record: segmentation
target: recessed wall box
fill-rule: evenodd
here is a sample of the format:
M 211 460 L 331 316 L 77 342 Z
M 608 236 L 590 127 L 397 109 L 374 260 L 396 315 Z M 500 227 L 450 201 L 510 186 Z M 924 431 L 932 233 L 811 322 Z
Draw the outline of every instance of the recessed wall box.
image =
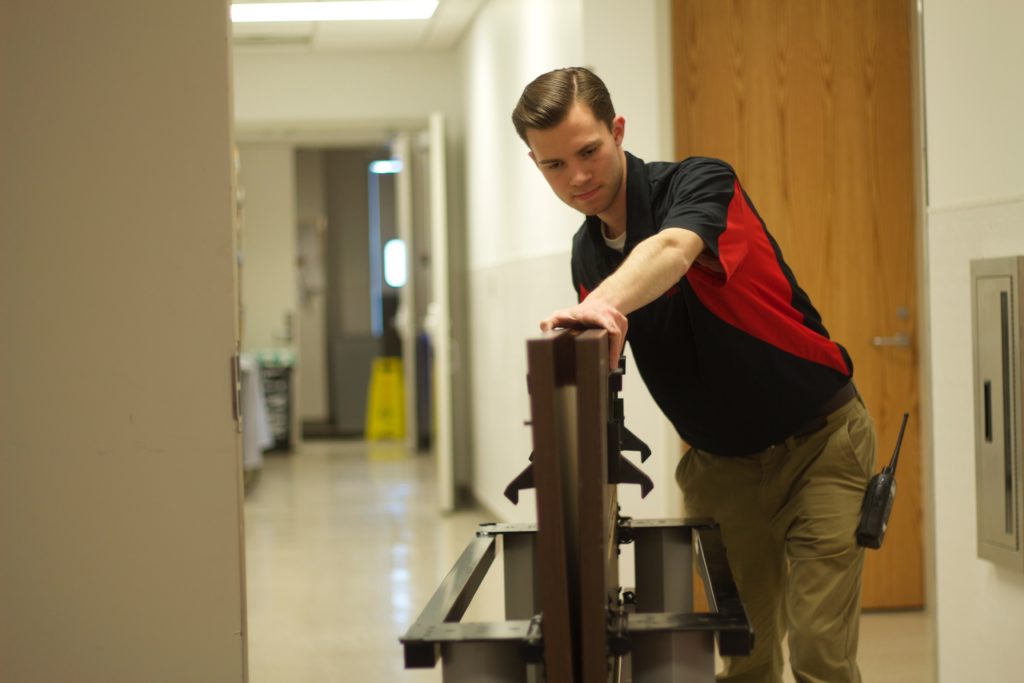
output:
M 1022 397 L 1022 300 L 1024 296 L 1024 256 L 971 261 L 973 318 L 974 379 L 978 556 L 1024 572 L 1024 552 L 1022 548 L 1023 504 L 1021 482 L 1023 453 L 1021 439 L 1024 434 L 1024 401 Z

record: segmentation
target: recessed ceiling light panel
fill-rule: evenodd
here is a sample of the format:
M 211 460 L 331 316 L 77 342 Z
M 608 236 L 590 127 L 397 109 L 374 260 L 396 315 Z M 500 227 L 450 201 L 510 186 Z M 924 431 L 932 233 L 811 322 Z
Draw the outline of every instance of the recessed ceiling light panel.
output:
M 334 2 L 296 2 L 231 4 L 231 20 L 236 23 L 266 22 L 370 21 L 407 20 L 419 20 L 428 19 L 434 14 L 439 0 L 350 0 Z

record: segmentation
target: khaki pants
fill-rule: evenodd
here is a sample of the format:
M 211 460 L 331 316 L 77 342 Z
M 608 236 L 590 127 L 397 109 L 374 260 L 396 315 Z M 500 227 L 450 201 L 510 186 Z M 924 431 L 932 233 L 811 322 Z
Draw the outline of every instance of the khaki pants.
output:
M 855 533 L 865 489 L 875 467 L 875 436 L 872 421 L 858 396 L 830 415 L 824 428 L 806 436 L 794 437 L 757 454 L 741 457 L 720 457 L 692 448 L 685 454 L 676 471 L 687 516 L 715 518 L 720 524 L 729 562 L 756 636 L 752 656 L 728 658 L 718 680 L 733 683 L 781 683 L 783 662 L 781 643 L 788 630 L 791 667 L 799 683 L 842 683 L 862 680 L 856 663 L 860 610 L 860 592 L 864 550 L 856 545 Z

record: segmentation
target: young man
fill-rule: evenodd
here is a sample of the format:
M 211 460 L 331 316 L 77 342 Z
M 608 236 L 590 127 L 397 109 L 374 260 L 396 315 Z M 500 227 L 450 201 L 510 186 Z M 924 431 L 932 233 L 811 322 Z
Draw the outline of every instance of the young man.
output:
M 541 321 L 541 330 L 580 325 L 608 330 L 614 364 L 628 338 L 637 368 L 658 405 L 690 447 L 675 472 L 683 492 L 687 516 L 712 516 L 720 523 L 732 569 L 756 635 L 752 656 L 727 660 L 719 680 L 734 682 L 782 682 L 782 639 L 788 630 L 791 663 L 797 682 L 838 683 L 861 680 L 856 662 L 863 549 L 856 546 L 855 531 L 865 488 L 874 467 L 875 440 L 872 422 L 852 384 L 852 363 L 844 348 L 832 340 L 730 166 L 713 158 L 690 158 L 679 163 L 646 163 L 622 150 L 625 120 L 616 115 L 603 81 L 585 68 L 566 68 L 543 74 L 526 87 L 512 115 L 517 132 L 530 149 L 529 155 L 558 197 L 586 216 L 573 241 L 572 278 L 580 302 Z

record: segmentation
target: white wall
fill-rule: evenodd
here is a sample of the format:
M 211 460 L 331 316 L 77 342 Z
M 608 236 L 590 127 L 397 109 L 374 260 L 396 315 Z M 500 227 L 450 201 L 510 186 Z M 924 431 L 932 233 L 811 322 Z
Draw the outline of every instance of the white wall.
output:
M 581 63 L 580 2 L 492 0 L 482 9 L 463 45 L 463 70 L 466 98 L 466 209 L 472 395 L 474 399 L 473 428 L 473 493 L 484 505 L 507 521 L 531 521 L 537 518 L 533 493 L 527 491 L 515 508 L 501 495 L 507 483 L 527 465 L 531 446 L 529 429 L 522 424 L 530 415 L 526 381 L 525 339 L 538 333 L 537 322 L 546 313 L 569 302 L 573 293 L 568 268 L 570 239 L 579 216 L 558 201 L 528 157 L 526 148 L 514 131 L 509 117 L 521 90 L 533 78 L 546 70 Z
M 928 142 L 928 181 L 931 207 L 943 207 L 970 202 L 992 203 L 1024 195 L 1024 167 L 1020 162 L 1024 148 L 1024 136 L 1021 132 L 1021 114 L 1024 110 L 1024 83 L 1018 69 L 1024 55 L 1019 35 L 1024 28 L 1024 5 L 1018 0 L 986 0 L 970 4 L 952 0 L 924 0 Z
M 986 680 L 1018 680 L 1024 667 L 1024 651 L 1020 646 L 1020 616 L 1024 611 L 1024 574 L 1009 571 L 977 558 L 970 283 L 970 259 L 1024 254 L 1024 134 L 1019 123 L 1024 119 L 1024 84 L 1015 65 L 1024 64 L 1024 45 L 1017 39 L 1024 22 L 1024 4 L 1011 0 L 967 4 L 951 0 L 927 0 L 924 6 L 925 96 L 927 127 L 928 202 L 926 239 L 930 321 L 933 449 L 938 675 L 943 683 L 982 677 Z
M 240 169 L 240 182 L 245 191 L 242 243 L 243 262 L 241 272 L 243 323 L 243 350 L 254 350 L 291 347 L 298 339 L 299 326 L 296 263 L 296 209 L 294 152 L 290 143 L 263 144 L 249 143 L 239 145 Z
M 226 4 L 204 0 L 181 0 L 165 5 L 122 0 L 0 3 L 0 321 L 0 378 L 0 680 L 21 683 L 141 681 L 242 682 L 246 674 L 239 434 L 233 421 L 231 363 L 236 341 L 229 51 Z
M 328 378 L 326 314 L 326 208 L 324 156 L 322 150 L 296 149 L 295 161 L 296 179 L 295 184 L 297 217 L 300 226 L 297 243 L 298 258 L 304 262 L 300 267 L 299 306 L 299 354 L 301 361 L 299 368 L 301 392 L 299 403 L 303 421 L 329 422 Z
M 524 86 L 550 68 L 589 64 L 605 77 L 617 109 L 627 118 L 626 148 L 650 159 L 671 157 L 671 141 L 666 139 L 663 100 L 658 90 L 667 74 L 661 37 L 667 3 L 636 3 L 626 12 L 605 0 L 550 3 L 542 0 L 493 0 L 484 7 L 463 44 L 462 56 L 466 98 L 466 175 L 469 305 L 473 414 L 473 494 L 492 511 L 506 520 L 535 520 L 533 493 L 527 493 L 516 508 L 501 496 L 506 485 L 526 465 L 531 446 L 529 429 L 522 424 L 529 418 L 525 340 L 538 334 L 538 321 L 553 310 L 574 303 L 569 266 L 571 238 L 583 218 L 554 197 L 511 125 L 511 112 Z M 627 426 L 651 446 L 657 457 L 643 466 L 656 482 L 655 494 L 641 505 L 633 487 L 621 487 L 625 512 L 647 518 L 679 514 L 679 498 L 670 474 L 678 460 L 679 442 L 652 402 L 634 370 L 628 373 L 624 392 Z
M 481 12 L 463 46 L 463 77 L 465 82 L 467 191 L 468 257 L 471 271 L 567 251 L 572 233 L 565 228 L 576 220 L 576 214 L 553 195 L 527 155 L 529 151 L 515 133 L 509 117 L 523 87 L 538 74 L 551 69 L 582 62 L 579 1 L 550 3 L 539 0 L 492 0 Z M 566 271 L 561 282 L 570 282 Z
M 374 127 L 385 132 L 388 122 L 413 121 L 422 125 L 431 111 L 441 111 L 458 125 L 460 96 L 456 56 L 453 51 L 404 53 L 311 53 L 299 52 L 257 53 L 237 49 L 234 56 L 235 117 L 240 128 L 248 130 L 265 125 L 270 129 L 280 131 L 280 124 L 291 124 L 293 128 L 319 126 L 328 131 L 348 127 Z

